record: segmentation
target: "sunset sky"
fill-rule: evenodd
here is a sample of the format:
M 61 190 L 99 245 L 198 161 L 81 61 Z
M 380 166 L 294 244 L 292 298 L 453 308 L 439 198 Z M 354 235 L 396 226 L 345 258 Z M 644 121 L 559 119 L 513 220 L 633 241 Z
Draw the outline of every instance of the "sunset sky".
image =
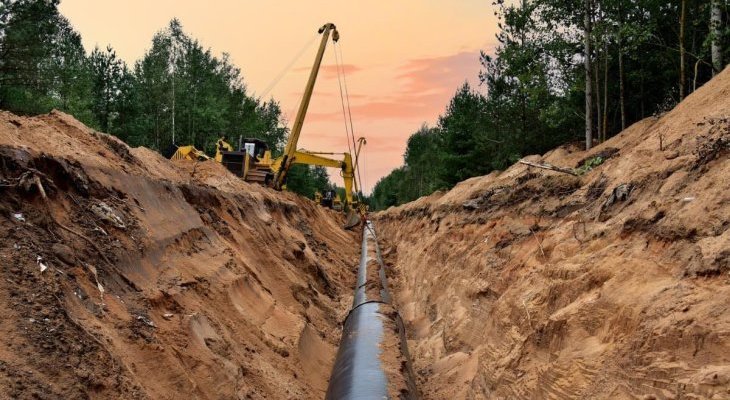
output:
M 346 69 L 355 134 L 367 138 L 361 172 L 366 192 L 370 191 L 378 179 L 401 164 L 407 138 L 424 123 L 434 124 L 458 86 L 466 80 L 478 85 L 479 50 L 492 51 L 495 42 L 496 22 L 490 1 L 463 0 L 277 1 L 215 0 L 208 1 L 176 0 L 62 0 L 60 10 L 81 34 L 87 51 L 110 44 L 130 66 L 150 48 L 152 36 L 176 17 L 181 21 L 184 31 L 217 54 L 227 52 L 242 71 L 249 93 L 260 96 L 307 43 L 312 43 L 289 71 L 267 95 L 279 101 L 291 127 L 318 43 L 315 39 L 317 29 L 326 22 L 336 23 L 341 36 L 340 43 Z M 318 151 L 346 151 L 347 147 L 333 51 L 328 47 L 298 147 Z

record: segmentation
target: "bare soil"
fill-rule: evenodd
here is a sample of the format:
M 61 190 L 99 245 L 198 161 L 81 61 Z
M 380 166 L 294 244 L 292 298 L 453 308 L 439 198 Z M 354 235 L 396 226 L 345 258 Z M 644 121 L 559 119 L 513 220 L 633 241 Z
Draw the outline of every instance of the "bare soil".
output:
M 28 119 L 0 111 L 0 345 L 0 399 L 123 399 L 259 399 L 322 398 L 354 288 L 360 238 L 342 229 L 343 216 L 289 193 L 279 193 L 241 181 L 214 162 L 170 162 L 147 148 L 134 149 L 59 112 Z M 588 153 L 568 145 L 528 160 L 578 168 L 599 155 L 604 161 L 578 178 L 517 164 L 504 171 L 464 181 L 453 189 L 374 215 L 395 301 L 405 321 L 409 347 L 423 396 L 430 399 L 529 398 L 730 399 L 730 70 L 725 71 L 664 116 L 643 120 Z
M 244 399 L 323 398 L 340 335 L 340 324 L 351 304 L 360 239 L 341 228 L 342 216 L 290 193 L 279 193 L 240 181 L 215 162 L 173 163 L 145 148 L 132 149 L 113 137 L 90 129 L 60 111 L 29 119 L 0 111 L 0 331 L 0 398 L 29 399 L 123 398 L 128 399 Z
M 410 348 L 422 393 L 428 399 L 567 399 L 730 399 L 730 203 L 730 68 L 726 70 L 665 115 L 640 121 L 610 140 L 587 152 L 570 145 L 527 160 L 577 168 L 599 154 L 605 162 L 578 177 L 516 164 L 506 170 L 464 181 L 452 189 L 376 214 L 375 225 L 389 249 L 383 252 L 395 270 L 395 296 L 406 324 Z

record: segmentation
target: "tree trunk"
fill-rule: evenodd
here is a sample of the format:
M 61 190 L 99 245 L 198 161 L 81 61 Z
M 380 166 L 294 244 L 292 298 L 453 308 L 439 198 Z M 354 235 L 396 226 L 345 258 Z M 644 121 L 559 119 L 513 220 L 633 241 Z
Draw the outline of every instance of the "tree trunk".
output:
M 724 67 L 721 42 L 721 37 L 722 14 L 720 6 L 720 0 L 712 0 L 711 3 L 710 28 L 711 44 L 711 57 L 713 69 L 713 76 L 717 73 L 721 72 Z
M 679 37 L 680 66 L 679 87 L 679 95 L 680 101 L 684 99 L 685 95 L 686 80 L 685 75 L 686 75 L 685 66 L 685 48 L 684 39 L 685 35 L 686 7 L 686 0 L 682 0 L 680 6 Z
M 693 86 L 693 91 L 696 91 L 697 85 L 697 81 L 698 69 L 699 65 L 702 60 L 703 59 L 697 59 L 697 60 L 694 65 L 694 69 Z
M 617 36 L 618 48 L 619 77 L 620 94 L 619 92 L 620 100 L 621 128 L 622 131 L 626 129 L 625 97 L 624 65 L 623 54 L 622 39 L 623 17 L 623 11 L 622 4 L 623 3 L 619 2 L 619 28 Z
M 591 43 L 591 0 L 585 0 L 584 5 L 584 58 L 585 80 L 585 142 L 586 150 L 589 150 L 592 146 L 593 127 L 592 114 L 593 110 L 592 89 Z
M 158 151 L 161 150 L 159 146 L 160 141 L 159 134 L 159 109 L 158 109 L 155 116 L 155 146 Z
M 608 100 L 608 65 L 609 67 L 608 58 L 608 47 L 607 40 L 604 40 L 604 77 L 603 108 L 602 131 L 602 135 L 601 142 L 605 142 L 607 138 L 607 122 Z
M 602 135 L 601 127 L 602 115 L 601 99 L 600 82 L 600 60 L 601 56 L 600 51 L 600 47 L 596 46 L 596 58 L 593 63 L 594 71 L 593 69 L 594 85 L 593 90 L 595 94 L 596 117 L 597 117 L 596 124 L 596 133 L 598 137 L 598 141 L 600 142 Z
M 172 80 L 172 130 L 171 128 L 172 134 L 172 143 L 174 146 L 175 142 L 175 104 L 176 106 L 175 98 L 175 76 L 174 71 L 173 69 Z
M 640 111 L 641 119 L 645 118 L 646 113 L 645 112 L 645 100 L 644 102 L 645 95 L 644 97 L 645 90 L 644 73 L 642 70 L 640 81 Z

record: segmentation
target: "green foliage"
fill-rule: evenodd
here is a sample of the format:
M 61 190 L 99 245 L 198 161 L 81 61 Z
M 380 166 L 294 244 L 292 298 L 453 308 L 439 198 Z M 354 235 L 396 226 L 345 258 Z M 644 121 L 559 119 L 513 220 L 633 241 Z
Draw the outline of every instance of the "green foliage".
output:
M 184 32 L 179 21 L 174 18 L 166 28 L 154 35 L 150 49 L 130 69 L 110 45 L 103 49 L 97 47 L 87 56 L 81 42 L 81 37 L 57 10 L 59 0 L 0 0 L 0 108 L 24 115 L 44 114 L 55 108 L 69 113 L 88 125 L 105 132 L 116 135 L 132 146 L 143 146 L 166 152 L 178 145 L 192 144 L 213 154 L 216 140 L 224 133 L 234 145 L 241 138 L 258 138 L 264 140 L 275 154 L 282 150 L 288 131 L 282 123 L 280 105 L 273 99 L 266 101 L 248 95 L 241 73 L 227 54 L 217 57 Z M 290 174 L 289 186 L 293 191 L 312 197 L 315 191 L 328 187 L 329 183 L 325 168 L 296 167 Z
M 263 102 L 248 95 L 239 70 L 225 53 L 220 59 L 183 32 L 179 21 L 173 20 L 168 27 L 154 36 L 151 49 L 135 65 L 133 73 L 134 81 L 134 105 L 138 110 L 130 120 L 130 131 L 138 133 L 128 138 L 130 143 L 161 150 L 173 144 L 193 144 L 210 152 L 214 151 L 214 143 L 224 133 L 235 143 L 239 137 L 250 137 L 262 139 L 275 151 L 280 149 L 288 131 L 279 125 L 281 113 L 278 103 L 273 100 Z
M 438 128 L 429 127 L 425 124 L 409 138 L 404 159 L 406 165 L 394 171 L 379 181 L 366 201 L 373 209 L 381 209 L 411 201 L 445 186 L 445 182 L 442 179 L 443 149 L 444 145 L 442 136 Z
M 438 125 L 444 150 L 442 160 L 441 178 L 447 185 L 451 186 L 480 172 L 484 172 L 486 164 L 480 161 L 482 156 L 480 138 L 484 124 L 483 120 L 486 116 L 486 99 L 471 89 L 466 82 L 456 93 L 447 108 L 445 114 L 439 118 Z
M 586 173 L 596 167 L 601 165 L 604 161 L 603 157 L 598 156 L 587 159 L 579 168 L 575 169 L 575 171 L 578 175 L 582 175 Z
M 300 164 L 294 164 L 289 170 L 287 177 L 287 190 L 291 191 L 312 199 L 317 191 L 321 193 L 326 190 L 330 189 L 332 185 L 329 181 L 328 175 L 325 167 L 317 166 L 311 166 Z
M 91 83 L 89 67 L 81 41 L 81 37 L 57 11 L 58 0 L 19 0 L 17 1 L 4 1 L 0 13 L 0 104 L 0 108 L 20 114 L 34 114 L 47 112 L 54 108 L 62 109 L 75 114 L 82 122 L 94 123 L 89 107 Z
M 482 53 L 480 79 L 488 94 L 483 95 L 464 85 L 457 90 L 433 131 L 434 146 L 422 146 L 423 127 L 409 139 L 403 166 L 393 171 L 377 183 L 371 196 L 373 208 L 380 209 L 404 203 L 442 188 L 450 188 L 461 180 L 505 168 L 528 154 L 541 154 L 557 146 L 583 137 L 585 128 L 585 80 L 583 44 L 584 0 L 536 0 L 517 2 L 494 0 L 493 5 L 500 21 L 497 39 L 499 44 L 492 54 Z M 594 129 L 605 129 L 606 139 L 621 130 L 619 52 L 622 57 L 626 123 L 629 124 L 666 109 L 666 104 L 676 104 L 678 100 L 679 65 L 679 3 L 654 0 L 606 0 L 593 3 L 591 40 L 595 52 L 588 55 L 593 61 L 595 82 L 589 82 L 594 88 Z M 688 63 L 687 92 L 709 80 L 712 74 L 710 63 L 709 2 L 705 0 L 686 0 L 688 17 L 685 38 Z M 578 170 L 583 173 L 600 164 L 603 159 L 590 159 Z M 730 33 L 726 23 L 721 32 L 722 47 L 728 49 Z M 723 6 L 723 21 L 728 21 L 727 7 Z

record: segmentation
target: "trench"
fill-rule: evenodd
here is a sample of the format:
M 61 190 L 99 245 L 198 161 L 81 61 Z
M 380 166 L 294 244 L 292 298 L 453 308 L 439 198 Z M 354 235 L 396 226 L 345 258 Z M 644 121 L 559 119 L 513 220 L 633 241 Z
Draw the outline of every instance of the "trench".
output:
M 69 117 L 57 113 L 44 117 L 29 118 L 0 114 L 0 189 L 0 315 L 6 323 L 0 328 L 0 398 L 218 398 L 225 399 L 344 398 L 727 398 L 730 393 L 730 324 L 728 259 L 730 201 L 726 184 L 730 169 L 724 146 L 708 154 L 694 152 L 727 137 L 727 119 L 695 121 L 679 118 L 641 123 L 611 144 L 622 152 L 579 179 L 560 177 L 516 164 L 504 172 L 465 182 L 451 191 L 375 214 L 360 235 L 341 229 L 342 216 L 304 199 L 241 182 L 215 163 L 177 164 L 146 150 L 107 145 L 112 138 L 88 130 Z M 682 156 L 666 158 L 642 142 L 671 122 L 680 128 L 662 131 Z M 727 84 L 694 108 L 726 113 Z M 558 151 L 544 160 L 560 165 L 576 165 L 586 153 Z M 629 199 L 607 204 L 615 189 L 628 181 L 633 185 Z M 37 176 L 48 198 L 27 181 Z M 125 221 L 121 226 L 100 208 Z
M 382 259 L 374 226 L 370 220 L 363 226 L 361 254 L 352 306 L 345 320 L 342 332 L 342 337 L 333 368 L 325 398 L 329 400 L 340 399 L 381 399 L 386 398 L 415 399 L 419 398 L 407 344 L 404 324 L 400 315 L 393 305 L 389 290 L 385 265 Z

